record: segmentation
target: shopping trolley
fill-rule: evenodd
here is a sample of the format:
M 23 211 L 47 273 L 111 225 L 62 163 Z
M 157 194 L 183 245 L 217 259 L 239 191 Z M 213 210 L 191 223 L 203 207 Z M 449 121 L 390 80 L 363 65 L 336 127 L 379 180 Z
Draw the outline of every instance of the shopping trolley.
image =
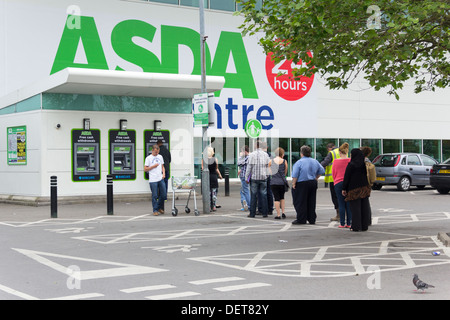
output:
M 193 193 L 194 205 L 194 213 L 197 217 L 200 213 L 197 208 L 196 195 L 195 186 L 196 188 L 197 177 L 186 176 L 180 177 L 172 177 L 172 190 L 173 194 L 172 201 L 172 215 L 177 217 L 178 210 L 175 206 L 176 193 L 185 193 L 189 192 L 189 194 L 185 208 L 185 212 L 188 214 L 190 213 L 189 202 L 192 193 Z

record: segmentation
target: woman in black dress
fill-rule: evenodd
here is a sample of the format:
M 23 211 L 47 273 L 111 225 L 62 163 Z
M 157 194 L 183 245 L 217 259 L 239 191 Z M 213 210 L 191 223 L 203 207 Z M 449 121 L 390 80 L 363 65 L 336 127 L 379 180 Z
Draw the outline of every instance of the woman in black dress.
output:
M 368 182 L 364 155 L 359 148 L 351 149 L 351 159 L 346 169 L 343 182 L 342 193 L 349 205 L 352 213 L 352 222 L 351 231 L 367 231 L 370 223 L 370 211 L 371 213 L 369 198 L 371 192 L 371 188 Z

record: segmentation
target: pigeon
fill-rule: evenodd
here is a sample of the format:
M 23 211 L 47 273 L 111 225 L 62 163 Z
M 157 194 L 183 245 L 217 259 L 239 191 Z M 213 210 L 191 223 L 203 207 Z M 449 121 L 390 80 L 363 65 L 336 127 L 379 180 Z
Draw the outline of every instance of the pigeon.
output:
M 413 283 L 417 288 L 417 290 L 421 290 L 423 293 L 425 289 L 431 288 L 435 288 L 434 286 L 426 283 L 420 280 L 417 274 L 414 274 L 413 277 Z

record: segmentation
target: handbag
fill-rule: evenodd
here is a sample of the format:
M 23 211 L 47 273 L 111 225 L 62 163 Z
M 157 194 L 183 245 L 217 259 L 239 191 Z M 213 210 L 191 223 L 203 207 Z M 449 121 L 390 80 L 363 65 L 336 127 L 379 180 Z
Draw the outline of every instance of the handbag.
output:
M 286 179 L 287 178 L 283 177 L 284 183 L 284 188 L 285 192 L 288 192 L 289 190 L 289 184 Z

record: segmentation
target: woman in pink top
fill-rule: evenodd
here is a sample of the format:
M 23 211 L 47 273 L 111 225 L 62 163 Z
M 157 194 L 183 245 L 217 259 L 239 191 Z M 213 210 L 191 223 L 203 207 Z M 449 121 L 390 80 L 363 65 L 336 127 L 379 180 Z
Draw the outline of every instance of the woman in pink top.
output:
M 350 210 L 349 205 L 345 200 L 345 198 L 342 194 L 342 189 L 344 176 L 347 165 L 350 161 L 350 158 L 348 158 L 349 144 L 346 142 L 339 147 L 340 158 L 335 159 L 333 163 L 332 171 L 332 175 L 334 183 L 335 190 L 337 197 L 339 205 L 339 209 L 340 223 L 339 228 L 351 228 L 352 215 Z M 347 223 L 344 221 L 347 220 Z

